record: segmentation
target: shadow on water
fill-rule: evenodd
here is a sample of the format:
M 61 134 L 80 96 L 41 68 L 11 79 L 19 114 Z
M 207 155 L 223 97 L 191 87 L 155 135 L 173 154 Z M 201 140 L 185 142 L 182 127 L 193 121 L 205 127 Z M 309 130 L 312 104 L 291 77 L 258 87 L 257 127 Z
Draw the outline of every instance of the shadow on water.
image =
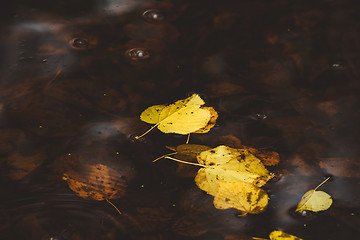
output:
M 0 192 L 0 239 L 39 239 L 43 240 L 86 239 L 229 239 L 266 238 L 271 231 L 278 229 L 306 239 L 355 239 L 360 233 L 359 151 L 357 137 L 359 133 L 359 88 L 360 66 L 359 17 L 360 3 L 351 0 L 339 1 L 323 0 L 314 2 L 304 1 L 189 1 L 185 0 L 167 1 L 96 0 L 88 1 L 18 1 L 7 2 L 1 7 L 0 28 L 1 53 L 0 84 Z M 207 134 L 192 134 L 190 142 L 214 147 L 223 143 L 234 147 L 244 145 L 279 152 L 280 165 L 268 168 L 278 176 L 264 187 L 270 197 L 268 208 L 263 214 L 240 217 L 235 209 L 219 210 L 214 208 L 211 197 L 194 185 L 195 167 L 186 172 L 173 162 L 162 160 L 154 164 L 152 160 L 168 152 L 165 146 L 176 146 L 186 141 L 186 136 L 163 134 L 156 130 L 138 140 L 134 137 L 147 130 L 148 125 L 139 120 L 139 115 L 147 106 L 169 103 L 199 93 L 209 106 L 213 106 L 219 113 L 219 118 L 214 128 Z M 332 179 L 321 188 L 333 197 L 334 202 L 329 210 L 316 213 L 309 212 L 295 213 L 296 205 L 306 191 L 315 187 L 328 176 Z M 120 215 L 109 201 L 120 210 Z

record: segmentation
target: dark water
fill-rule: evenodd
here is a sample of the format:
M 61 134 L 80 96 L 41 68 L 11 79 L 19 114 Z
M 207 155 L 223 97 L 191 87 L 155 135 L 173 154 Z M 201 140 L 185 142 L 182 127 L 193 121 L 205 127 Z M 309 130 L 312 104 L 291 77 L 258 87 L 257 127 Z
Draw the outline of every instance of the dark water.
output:
M 272 230 L 279 229 L 305 239 L 356 239 L 360 232 L 360 170 L 358 138 L 359 134 L 360 24 L 360 3 L 351 0 L 287 1 L 245 1 L 145 1 L 118 0 L 28 1 L 15 0 L 3 3 L 0 12 L 1 69 L 0 104 L 0 192 L 0 239 L 39 239 L 43 240 L 88 239 L 199 239 L 216 240 L 249 239 L 253 236 L 266 238 Z M 278 180 L 265 185 L 271 200 L 267 209 L 263 214 L 238 217 L 236 209 L 218 210 L 212 206 L 212 197 L 197 189 L 192 177 L 177 174 L 177 164 L 163 160 L 155 164 L 151 160 L 169 152 L 164 146 L 174 146 L 185 143 L 185 136 L 161 134 L 157 129 L 139 141 L 133 137 L 150 127 L 139 120 L 139 114 L 150 105 L 168 103 L 190 96 L 195 91 L 220 113 L 217 125 L 207 134 L 193 134 L 190 142 L 214 147 L 220 144 L 230 144 L 238 138 L 245 145 L 276 151 L 280 154 L 281 164 L 269 169 L 278 174 Z M 334 203 L 328 211 L 295 215 L 293 211 L 302 195 L 328 176 L 333 178 L 321 188 L 333 197 Z M 99 189 L 118 189 L 117 197 L 111 201 L 122 211 L 121 216 L 108 202 L 85 199 L 74 193 L 63 179 L 64 173 L 77 175 L 79 180 Z M 111 176 L 100 175 L 105 182 L 87 178 L 90 172 L 108 170 Z

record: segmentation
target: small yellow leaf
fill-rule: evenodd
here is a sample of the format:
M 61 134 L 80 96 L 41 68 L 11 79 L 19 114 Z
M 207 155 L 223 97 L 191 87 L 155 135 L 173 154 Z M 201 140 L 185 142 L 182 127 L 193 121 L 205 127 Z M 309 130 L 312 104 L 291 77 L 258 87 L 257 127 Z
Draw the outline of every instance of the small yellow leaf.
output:
M 214 206 L 218 209 L 222 209 L 235 208 L 243 212 L 243 215 L 246 215 L 247 213 L 256 214 L 260 213 L 264 211 L 268 204 L 268 196 L 265 191 L 257 187 L 250 183 L 242 182 L 225 182 L 219 181 L 219 186 L 218 191 L 215 195 L 214 202 Z
M 206 127 L 210 120 L 211 116 L 209 109 L 200 107 L 205 104 L 205 103 L 198 94 L 193 94 L 192 96 L 183 100 L 179 100 L 173 104 L 167 106 L 163 105 L 159 105 L 151 106 L 141 113 L 140 118 L 143 121 L 152 124 L 157 124 L 153 127 L 157 126 L 159 130 L 165 133 L 170 133 L 187 134 L 192 133 L 202 128 Z
M 333 201 L 330 195 L 325 192 L 321 191 L 316 191 L 320 186 L 326 182 L 329 178 L 328 178 L 324 181 L 314 189 L 310 190 L 304 194 L 299 203 L 296 210 L 297 212 L 301 212 L 305 210 L 309 210 L 315 212 L 327 210 L 331 206 Z
M 315 212 L 327 210 L 332 204 L 333 201 L 330 195 L 325 192 L 321 191 L 310 190 L 304 194 L 296 209 L 297 212 L 301 212 L 305 210 L 309 210 Z
M 301 238 L 297 237 L 293 235 L 291 235 L 282 231 L 274 231 L 272 232 L 271 232 L 269 236 L 270 238 L 270 240 L 304 240 Z

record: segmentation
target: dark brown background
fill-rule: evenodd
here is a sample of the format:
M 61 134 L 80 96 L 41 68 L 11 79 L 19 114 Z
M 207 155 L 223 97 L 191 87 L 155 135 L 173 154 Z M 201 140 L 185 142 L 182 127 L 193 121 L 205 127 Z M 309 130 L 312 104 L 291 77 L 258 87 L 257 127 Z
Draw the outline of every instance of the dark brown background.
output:
M 0 14 L 1 67 L 0 72 L 0 193 L 0 239 L 136 239 L 185 239 L 228 240 L 249 239 L 253 236 L 266 238 L 272 230 L 278 229 L 306 239 L 355 239 L 360 233 L 360 171 L 358 140 L 359 133 L 360 25 L 360 2 L 352 0 L 287 1 L 283 0 L 189 1 L 74 0 L 68 1 L 13 0 L 2 4 Z M 270 198 L 268 209 L 263 214 L 238 217 L 236 209 L 218 210 L 212 206 L 212 197 L 197 188 L 191 175 L 177 170 L 178 164 L 164 160 L 153 165 L 152 160 L 168 152 L 165 146 L 175 146 L 185 142 L 186 136 L 166 135 L 155 130 L 139 141 L 133 137 L 150 127 L 139 120 L 139 114 L 149 105 L 169 103 L 190 96 L 195 91 L 220 113 L 217 125 L 207 134 L 193 134 L 190 142 L 214 147 L 220 144 L 235 146 L 241 144 L 279 152 L 281 161 L 278 167 L 268 168 L 279 177 L 265 186 Z M 62 177 L 65 172 L 74 171 L 86 182 L 86 166 L 101 164 L 115 170 L 113 179 L 126 179 L 126 195 L 112 202 L 124 213 L 120 216 L 107 202 L 82 199 L 71 191 Z M 321 189 L 333 196 L 334 203 L 329 210 L 315 214 L 308 212 L 300 216 L 292 213 L 303 193 L 319 184 L 326 176 L 333 176 Z

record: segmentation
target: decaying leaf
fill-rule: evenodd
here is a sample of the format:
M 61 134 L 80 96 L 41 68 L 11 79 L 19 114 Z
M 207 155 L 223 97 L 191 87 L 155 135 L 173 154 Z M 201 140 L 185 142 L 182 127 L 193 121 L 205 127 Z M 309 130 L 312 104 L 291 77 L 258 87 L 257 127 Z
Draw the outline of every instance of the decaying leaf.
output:
M 20 180 L 40 166 L 46 158 L 45 154 L 41 152 L 36 154 L 32 156 L 25 156 L 19 153 L 15 152 L 14 152 L 7 157 L 7 162 L 10 169 L 8 172 L 9 177 L 12 179 L 16 180 Z
M 83 176 L 73 171 L 65 172 L 63 178 L 68 184 L 69 188 L 78 194 L 82 198 L 100 201 L 110 199 L 116 199 L 122 197 L 125 193 L 127 185 L 123 179 L 115 177 L 117 176 L 116 171 L 107 167 L 107 166 L 100 164 L 94 165 L 86 165 L 82 168 L 86 169 L 86 174 Z
M 141 113 L 140 119 L 147 123 L 156 124 L 146 132 L 137 138 L 139 138 L 143 136 L 156 127 L 161 131 L 165 133 L 171 133 L 186 134 L 193 133 L 199 130 L 202 133 L 208 132 L 214 125 L 213 121 L 216 121 L 217 113 L 212 108 L 204 107 L 200 107 L 205 104 L 205 103 L 198 94 L 194 94 L 190 97 L 176 102 L 167 106 L 163 105 L 155 105 L 148 108 Z
M 214 206 L 220 209 L 235 208 L 243 212 L 243 216 L 249 213 L 260 213 L 265 209 L 268 203 L 268 196 L 265 191 L 259 188 L 265 184 L 272 176 L 258 158 L 257 158 L 247 150 L 243 149 L 236 149 L 222 145 L 212 149 L 207 149 L 208 147 L 200 145 L 180 145 L 175 149 L 184 155 L 192 157 L 196 156 L 198 163 L 188 162 L 174 158 L 165 155 L 166 158 L 179 162 L 194 165 L 201 166 L 195 178 L 195 182 L 200 189 L 215 197 L 214 202 Z
M 218 209 L 222 209 L 235 208 L 243 212 L 243 216 L 248 213 L 253 214 L 257 214 L 263 212 L 266 207 L 267 207 L 269 198 L 266 192 L 262 189 L 250 183 L 244 182 L 225 182 L 219 181 L 219 187 L 218 191 L 215 195 L 214 202 L 214 206 Z
M 190 144 L 184 144 L 177 146 L 176 149 L 177 154 L 181 155 L 185 155 L 193 158 L 196 159 L 199 154 L 204 151 L 211 149 L 210 147 L 204 145 Z
M 278 153 L 273 151 L 263 151 L 255 148 L 242 145 L 241 149 L 242 148 L 246 149 L 249 151 L 262 161 L 262 163 L 266 166 L 273 166 L 277 165 L 280 161 L 280 157 Z
M 195 181 L 199 188 L 205 191 L 211 195 L 214 195 L 218 190 L 219 185 L 218 182 L 219 180 L 227 182 L 246 182 L 251 183 L 259 187 L 263 186 L 272 176 L 264 166 L 260 160 L 246 150 L 242 149 L 235 149 L 222 145 L 213 149 L 201 152 L 198 156 L 198 162 L 206 166 L 206 167 L 199 169 L 197 176 L 195 177 Z
M 320 186 L 326 182 L 329 178 L 328 178 L 324 181 L 314 189 L 310 190 L 304 194 L 299 203 L 296 210 L 297 212 L 301 212 L 305 210 L 309 210 L 315 212 L 327 210 L 332 204 L 333 201 L 330 195 L 325 192 L 321 191 L 316 191 Z
M 270 240 L 302 240 L 302 239 L 293 235 L 291 235 L 282 231 L 277 231 L 279 230 L 271 232 L 269 236 L 270 238 Z
M 206 133 L 210 131 L 210 129 L 214 127 L 216 123 L 216 121 L 218 117 L 218 115 L 216 111 L 211 107 L 204 107 L 201 109 L 208 109 L 210 113 L 210 119 L 208 123 L 205 127 L 201 128 L 198 130 L 192 133 Z
M 283 232 L 284 231 L 274 230 L 276 231 L 272 231 L 269 236 L 270 240 L 303 240 L 303 239 L 287 233 Z M 261 238 L 254 237 L 251 239 L 258 240 L 268 240 Z

